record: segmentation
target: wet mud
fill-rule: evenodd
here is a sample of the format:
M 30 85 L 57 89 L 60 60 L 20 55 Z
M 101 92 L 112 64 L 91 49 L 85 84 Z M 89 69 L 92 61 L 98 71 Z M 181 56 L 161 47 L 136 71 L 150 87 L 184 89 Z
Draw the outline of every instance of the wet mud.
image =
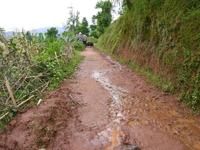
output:
M 163 92 L 147 83 L 144 77 L 138 75 L 127 68 L 114 61 L 110 57 L 101 54 L 92 48 L 87 48 L 82 54 L 85 58 L 76 73 L 73 79 L 65 81 L 59 89 L 49 94 L 46 99 L 39 107 L 31 109 L 24 113 L 18 115 L 8 126 L 4 132 L 0 134 L 0 149 L 24 149 L 75 150 L 136 150 L 140 149 L 149 150 L 200 150 L 200 117 L 192 114 L 189 109 L 179 102 L 176 97 Z

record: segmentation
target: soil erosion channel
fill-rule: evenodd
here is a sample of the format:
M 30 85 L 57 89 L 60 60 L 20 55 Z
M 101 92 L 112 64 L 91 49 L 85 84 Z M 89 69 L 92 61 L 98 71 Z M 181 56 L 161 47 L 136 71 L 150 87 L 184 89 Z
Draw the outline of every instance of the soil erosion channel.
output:
M 147 83 L 144 78 L 136 74 L 125 67 L 114 61 L 108 56 L 102 55 L 91 48 L 87 48 L 82 54 L 85 58 L 73 79 L 67 81 L 61 86 L 61 90 L 56 92 L 36 109 L 31 109 L 24 113 L 20 114 L 10 123 L 5 132 L 0 134 L 0 148 L 12 148 L 17 145 L 18 149 L 28 149 L 31 144 L 34 149 L 40 148 L 51 149 L 86 150 L 133 150 L 138 148 L 148 150 L 183 150 L 192 149 L 196 150 L 200 149 L 200 121 L 199 116 L 195 116 L 177 100 L 174 96 L 164 93 Z M 68 116 L 63 109 L 62 115 L 56 114 L 56 120 L 50 122 L 55 132 L 52 134 L 38 134 L 33 125 L 33 120 L 37 120 L 39 117 L 30 117 L 36 110 L 43 114 L 44 105 L 51 106 L 52 101 L 65 101 L 69 99 L 73 102 L 73 106 L 70 102 L 69 106 L 75 109 L 69 109 Z M 23 119 L 28 117 L 33 119 L 26 121 L 25 125 L 30 127 L 25 129 L 20 127 Z M 43 140 L 38 143 L 34 139 L 39 136 L 48 136 L 48 140 Z M 16 139 L 16 133 L 27 136 Z M 67 92 L 67 97 L 59 97 L 61 91 L 65 96 Z M 42 124 L 49 124 L 48 120 Z M 55 109 L 60 109 L 62 104 Z M 68 119 L 66 121 L 65 115 Z M 33 137 L 34 133 L 37 135 Z M 61 117 L 65 119 L 60 119 Z

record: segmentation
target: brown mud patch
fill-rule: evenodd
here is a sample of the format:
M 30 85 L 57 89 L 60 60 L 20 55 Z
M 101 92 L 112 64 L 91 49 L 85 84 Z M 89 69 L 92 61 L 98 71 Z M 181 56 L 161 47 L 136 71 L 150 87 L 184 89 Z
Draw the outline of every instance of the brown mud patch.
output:
M 68 142 L 66 137 L 68 137 L 68 133 L 66 132 L 66 128 L 67 128 L 70 120 L 75 116 L 74 113 L 77 107 L 77 102 L 74 102 L 71 98 L 71 92 L 68 86 L 67 81 L 56 91 L 50 93 L 40 105 L 29 110 L 21 114 L 18 114 L 16 118 L 10 122 L 5 131 L 0 134 L 0 149 L 16 150 L 29 149 L 38 149 L 42 148 L 55 149 L 59 146 L 56 144 L 65 144 Z

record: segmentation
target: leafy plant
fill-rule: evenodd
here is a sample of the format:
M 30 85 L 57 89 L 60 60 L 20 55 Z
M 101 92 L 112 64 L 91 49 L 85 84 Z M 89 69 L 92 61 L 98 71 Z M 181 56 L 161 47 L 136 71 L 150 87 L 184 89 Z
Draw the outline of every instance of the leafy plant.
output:
M 96 7 L 96 9 L 100 9 L 101 10 L 97 13 L 98 14 L 93 16 L 93 26 L 91 26 L 92 32 L 92 36 L 97 37 L 98 37 L 103 34 L 105 30 L 110 24 L 112 20 L 112 13 L 111 15 L 112 8 L 112 4 L 111 2 L 107 0 L 108 1 L 101 1 L 97 2 Z
M 79 51 L 83 51 L 85 47 L 85 46 L 82 42 L 78 41 L 74 41 L 73 44 L 74 49 L 78 50 Z

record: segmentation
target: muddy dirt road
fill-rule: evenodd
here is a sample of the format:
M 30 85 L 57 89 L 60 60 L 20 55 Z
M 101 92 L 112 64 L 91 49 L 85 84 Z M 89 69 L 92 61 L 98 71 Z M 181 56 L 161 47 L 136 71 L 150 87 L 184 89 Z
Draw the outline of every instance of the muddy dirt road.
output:
M 132 150 L 136 149 L 153 150 L 200 150 L 200 117 L 192 115 L 190 111 L 177 101 L 175 97 L 162 92 L 154 87 L 148 84 L 143 77 L 139 76 L 120 64 L 114 61 L 110 57 L 99 54 L 91 48 L 87 48 L 82 54 L 86 57 L 77 71 L 74 78 L 70 80 L 66 80 L 59 89 L 49 94 L 44 102 L 38 107 L 33 108 L 18 115 L 8 126 L 6 130 L 0 134 L 0 149 L 28 149 L 71 150 Z

